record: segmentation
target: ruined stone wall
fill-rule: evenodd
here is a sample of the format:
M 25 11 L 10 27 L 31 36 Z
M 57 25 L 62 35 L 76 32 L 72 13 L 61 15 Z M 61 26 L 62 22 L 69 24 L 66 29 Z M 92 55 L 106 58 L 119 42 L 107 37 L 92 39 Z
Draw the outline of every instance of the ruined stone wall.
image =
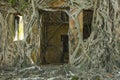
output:
M 36 18 L 32 24 L 32 28 L 31 25 L 29 23 L 31 19 L 32 10 L 30 8 L 32 7 L 30 6 L 27 8 L 22 12 L 20 12 L 16 10 L 11 6 L 10 5 L 10 4 L 3 2 L 1 2 L 0 6 L 3 6 L 0 9 L 5 9 L 1 12 L 0 13 L 1 18 L 0 16 L 1 21 L 0 24 L 1 24 L 0 29 L 1 30 L 0 33 L 1 33 L 0 38 L 0 45 L 1 43 L 0 48 L 1 46 L 0 51 L 1 49 L 0 54 L 0 63 L 1 67 L 4 66 L 16 66 L 20 67 L 30 65 L 31 63 L 30 58 L 32 59 L 35 64 L 37 64 L 38 60 L 40 62 L 39 56 L 40 52 L 40 35 L 39 35 L 40 33 L 38 23 L 38 19 Z M 24 27 L 24 36 L 25 34 L 24 40 L 22 40 L 14 41 L 15 34 L 15 30 L 14 27 L 15 29 L 14 20 L 15 14 L 19 12 L 23 17 Z
M 74 61 L 72 57 L 73 57 L 72 55 L 77 52 L 76 48 L 80 46 L 77 45 L 82 42 L 83 23 L 82 21 L 83 17 L 81 12 L 83 8 L 79 9 L 76 5 L 76 8 L 74 5 L 70 5 L 71 3 L 71 2 L 63 0 L 51 1 L 47 0 L 46 2 L 38 0 L 37 0 L 35 1 L 34 2 L 35 5 L 34 8 L 32 4 L 30 4 L 30 6 L 26 8 L 21 12 L 19 10 L 15 10 L 15 9 L 19 9 L 19 7 L 14 9 L 14 6 L 10 6 L 10 11 L 8 7 L 7 7 L 10 12 L 9 11 L 8 13 L 6 9 L 6 13 L 7 14 L 1 13 L 1 15 L 4 15 L 4 19 L 7 19 L 2 22 L 8 21 L 6 22 L 8 23 L 3 24 L 7 27 L 2 26 L 0 27 L 5 30 L 2 30 L 3 35 L 1 35 L 1 39 L 3 40 L 3 47 L 5 47 L 1 49 L 1 66 L 5 65 L 12 66 L 23 66 L 28 65 L 32 63 L 39 64 L 41 63 L 40 58 L 41 58 L 40 55 L 41 49 L 40 51 L 41 45 L 40 47 L 41 42 L 41 38 L 42 34 L 41 31 L 42 23 L 40 18 L 42 17 L 42 16 L 39 11 L 40 10 L 53 11 L 62 11 L 66 12 L 69 16 L 70 19 L 69 24 L 70 24 L 69 29 L 69 34 L 68 32 L 69 38 L 69 47 L 70 59 L 70 63 L 71 65 Z M 14 18 L 14 14 L 16 13 L 19 12 L 22 14 L 24 22 L 24 26 L 25 38 L 23 41 L 18 41 L 14 42 L 13 40 L 14 30 L 14 26 L 13 22 Z M 36 13 L 35 14 L 35 15 L 32 14 Z M 89 8 L 92 6 L 88 7 Z M 78 17 L 76 16 L 79 15 Z M 34 11 L 35 9 L 35 13 Z M 80 40 L 79 38 L 80 36 Z M 77 17 L 74 17 L 75 16 Z M 7 28 L 9 29 L 6 29 Z
M 120 55 L 120 51 L 119 49 L 120 45 L 117 43 L 120 43 L 119 36 L 120 36 L 119 31 L 119 19 L 120 15 L 119 14 L 120 12 L 119 7 L 120 1 L 118 0 L 69 0 L 71 1 L 63 0 L 52 0 L 54 1 L 48 0 L 31 0 L 29 7 L 25 8 L 22 15 L 23 15 L 25 26 L 25 39 L 24 41 L 12 42 L 12 37 L 10 31 L 11 30 L 8 24 L 9 21 L 8 21 L 10 13 L 14 13 L 17 11 L 10 6 L 6 8 L 4 9 L 6 10 L 1 9 L 2 11 L 0 14 L 0 19 L 1 17 L 0 24 L 1 31 L 0 38 L 1 41 L 0 46 L 0 52 L 1 54 L 0 59 L 1 63 L 0 61 L 1 66 L 5 65 L 9 65 L 13 66 L 13 64 L 16 65 L 26 64 L 31 63 L 35 63 L 40 62 L 39 57 L 36 60 L 36 55 L 40 56 L 39 51 L 42 46 L 40 46 L 41 42 L 40 43 L 41 33 L 41 27 L 42 25 L 40 20 L 39 19 L 43 16 L 39 15 L 39 10 L 52 11 L 61 11 L 61 10 L 65 12 L 69 15 L 70 19 L 69 36 L 69 48 L 70 56 L 69 54 L 70 60 L 70 64 L 78 66 L 86 69 L 99 67 L 100 68 L 104 68 L 108 70 L 113 70 L 112 66 L 119 67 L 119 62 L 120 58 L 118 56 Z M 83 23 L 81 19 L 82 15 L 82 11 L 86 9 L 94 9 L 93 15 L 92 28 L 92 32 L 90 36 L 86 41 L 85 43 L 83 40 L 83 27 L 82 25 Z M 68 7 L 71 9 L 66 9 L 64 8 Z M 10 55 L 13 54 L 17 55 L 17 57 L 13 55 Z M 8 50 L 10 46 L 11 50 Z M 10 54 L 9 58 L 8 54 Z M 102 65 L 99 64 L 103 63 L 102 64 Z M 0 4 L 3 5 L 5 4 Z M 6 62 L 9 61 L 11 62 Z M 110 63 L 110 68 L 109 66 Z M 84 67 L 87 66 L 89 67 Z

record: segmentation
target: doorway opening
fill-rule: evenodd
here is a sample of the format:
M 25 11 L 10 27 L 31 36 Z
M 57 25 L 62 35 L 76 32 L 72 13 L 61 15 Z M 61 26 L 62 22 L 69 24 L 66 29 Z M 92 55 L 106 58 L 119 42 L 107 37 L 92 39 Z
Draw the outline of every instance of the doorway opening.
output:
M 69 17 L 66 12 L 60 11 L 41 11 L 40 15 L 42 15 L 42 20 L 41 18 L 42 22 L 41 35 L 41 56 L 40 54 L 41 58 L 41 64 L 61 64 L 68 63 L 69 61 L 69 50 L 68 37 L 69 39 L 68 35 L 69 21 Z

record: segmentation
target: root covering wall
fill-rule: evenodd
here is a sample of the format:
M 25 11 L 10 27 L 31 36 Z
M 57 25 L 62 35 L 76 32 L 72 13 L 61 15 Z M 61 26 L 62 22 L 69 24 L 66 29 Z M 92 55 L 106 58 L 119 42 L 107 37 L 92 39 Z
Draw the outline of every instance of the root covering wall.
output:
M 1 2 L 0 5 L 0 11 L 1 9 L 0 16 L 0 65 L 3 66 L 20 66 L 18 67 L 25 66 L 31 64 L 37 64 L 39 65 L 41 63 L 40 58 L 41 50 L 39 49 L 43 46 L 40 46 L 41 42 L 41 35 L 42 20 L 41 22 L 42 15 L 38 15 L 40 14 L 39 10 L 54 11 L 61 11 L 61 10 L 65 12 L 69 15 L 70 20 L 69 21 L 70 26 L 69 27 L 69 33 L 68 31 L 69 39 L 69 52 L 70 64 L 80 68 L 81 70 L 98 69 L 104 69 L 109 72 L 120 68 L 120 39 L 120 10 L 120 1 L 118 0 L 69 0 L 71 1 L 63 0 L 52 0 L 54 1 L 48 0 L 32 0 L 27 2 L 30 4 L 25 8 L 20 11 L 19 6 L 17 8 L 7 3 L 8 5 L 5 4 L 5 2 Z M 15 30 L 12 30 L 13 26 L 13 14 L 17 12 L 21 12 L 22 16 L 23 16 L 25 32 L 25 39 L 22 41 L 18 41 L 14 42 L 13 39 L 13 31 Z M 93 13 L 92 28 L 92 32 L 90 36 L 87 40 L 83 41 L 83 20 L 82 11 L 86 9 L 91 9 L 94 11 Z M 64 8 L 70 7 L 70 10 Z

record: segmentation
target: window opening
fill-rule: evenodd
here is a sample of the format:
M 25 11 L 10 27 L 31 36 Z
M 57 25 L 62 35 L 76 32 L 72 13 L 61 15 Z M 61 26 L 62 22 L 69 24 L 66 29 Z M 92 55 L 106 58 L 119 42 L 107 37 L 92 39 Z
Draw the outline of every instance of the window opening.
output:
M 83 40 L 87 39 L 90 35 L 91 33 L 91 26 L 93 15 L 93 10 L 83 10 Z
M 17 14 L 16 16 L 15 14 L 14 21 L 14 28 L 15 32 L 14 41 L 17 41 L 25 39 L 24 38 L 24 30 L 23 21 L 23 17 L 21 15 Z

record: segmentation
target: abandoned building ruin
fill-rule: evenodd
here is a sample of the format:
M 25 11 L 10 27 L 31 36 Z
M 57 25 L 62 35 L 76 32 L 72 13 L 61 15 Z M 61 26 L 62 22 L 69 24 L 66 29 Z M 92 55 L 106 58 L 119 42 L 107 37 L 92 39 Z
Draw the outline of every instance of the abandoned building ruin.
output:
M 29 21 L 29 20 L 26 19 L 29 18 L 30 15 L 26 12 L 21 14 L 16 11 L 9 13 L 7 20 L 9 22 L 7 26 L 9 27 L 9 37 L 7 37 L 8 44 L 6 45 L 8 46 L 5 52 L 8 55 L 5 55 L 6 59 L 3 58 L 3 54 L 0 58 L 1 60 L 1 65 L 5 65 L 12 66 L 16 64 L 16 60 L 13 59 L 18 58 L 22 58 L 19 56 L 23 56 L 22 57 L 27 53 L 27 57 L 28 56 L 32 59 L 34 63 L 39 65 L 42 64 L 57 64 L 70 63 L 70 55 L 73 51 L 74 50 L 76 45 L 77 45 L 77 30 L 75 26 L 75 22 L 74 21 L 67 12 L 71 12 L 72 13 L 74 12 L 67 3 L 68 2 L 58 3 L 56 2 L 45 4 L 50 6 L 42 9 L 38 8 L 37 11 L 38 12 L 37 17 L 32 27 L 32 30 L 26 36 L 26 34 L 28 31 L 26 26 Z M 91 26 L 93 14 L 93 10 L 91 7 L 90 9 L 84 10 L 80 13 L 78 17 L 80 25 L 80 31 L 82 35 L 82 39 L 84 40 L 88 38 L 90 36 L 91 30 Z M 23 46 L 24 39 L 26 39 L 25 43 L 27 44 L 24 46 Z M 16 46 L 17 43 L 20 46 Z M 35 48 L 31 49 L 29 48 L 33 47 Z M 25 61 L 21 61 L 21 63 L 23 62 Z M 5 15 L 1 13 L 3 12 L 0 13 L 3 15 Z M 72 48 L 68 47 L 71 46 Z M 1 50 L 3 49 L 1 48 L 0 48 Z M 31 50 L 26 50 L 29 49 L 30 49 Z M 1 6 L 4 7 L 6 6 Z
M 10 0 L 6 1 L 2 0 L 0 2 L 0 68 L 7 67 L 15 67 L 19 68 L 33 65 L 37 66 L 46 65 L 62 65 L 67 64 L 78 68 L 82 71 L 88 71 L 93 70 L 93 72 L 97 70 L 103 70 L 103 69 L 107 72 L 115 72 L 115 70 L 120 70 L 120 14 L 120 0 Z M 89 79 L 87 80 L 91 80 L 93 79 Z

